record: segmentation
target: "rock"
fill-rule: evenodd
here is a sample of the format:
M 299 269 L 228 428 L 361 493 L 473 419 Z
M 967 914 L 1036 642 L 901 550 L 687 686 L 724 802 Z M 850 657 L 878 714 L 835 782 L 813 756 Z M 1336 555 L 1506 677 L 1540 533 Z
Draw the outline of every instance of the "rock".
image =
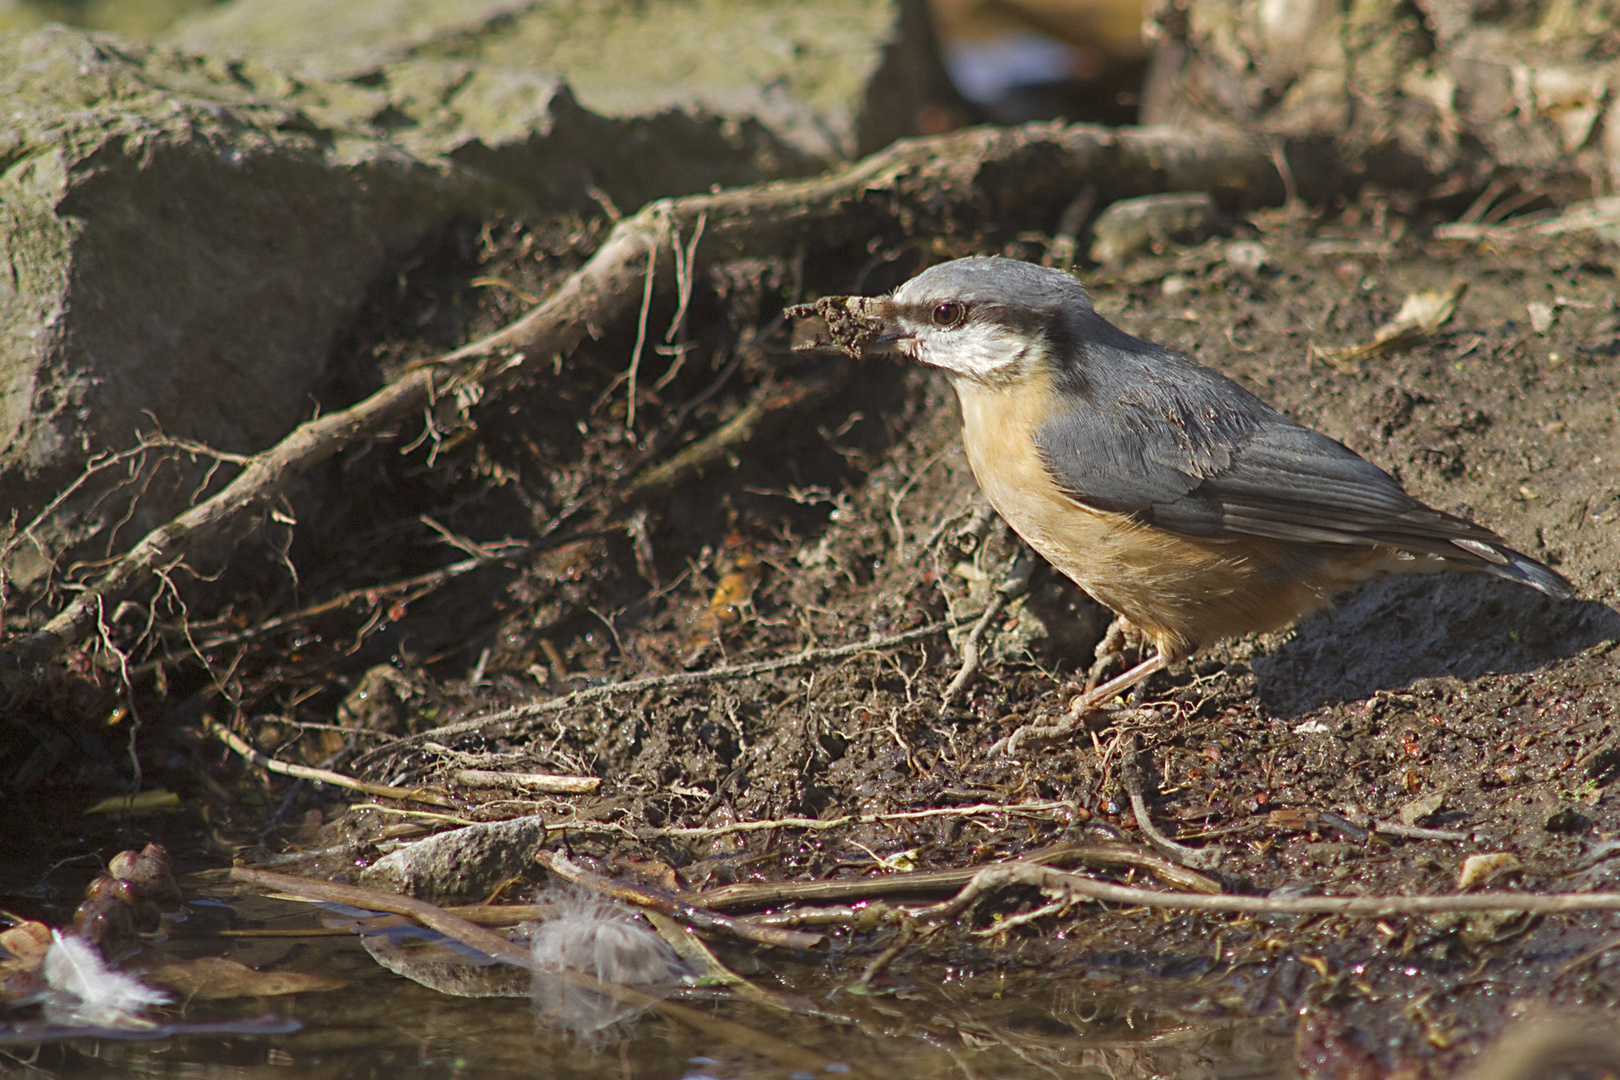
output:
M 161 430 L 238 453 L 269 446 L 305 415 L 339 326 L 349 319 L 372 282 L 454 214 L 498 205 L 496 185 L 476 173 L 427 162 L 366 135 L 322 126 L 276 92 L 287 80 L 263 69 L 123 43 L 109 37 L 56 27 L 0 41 L 0 165 L 0 521 L 16 513 L 25 522 L 96 455 L 132 446 L 139 432 Z M 94 515 L 48 525 L 10 560 L 10 584 L 24 585 L 44 572 L 52 553 L 99 530 L 106 518 Z M 189 495 L 189 489 L 150 497 L 128 522 L 130 530 L 146 531 Z
M 627 121 L 678 114 L 722 129 L 755 121 L 796 152 L 820 161 L 870 152 L 917 128 L 917 112 L 931 102 L 953 99 L 920 0 L 891 3 L 836 0 L 783 4 L 765 0 L 618 0 L 541 3 L 516 0 L 375 0 L 335 5 L 326 0 L 236 0 L 177 23 L 167 40 L 200 52 L 246 52 L 260 60 L 314 75 L 382 86 L 398 64 L 470 72 L 497 88 L 511 80 L 558 79 L 567 83 L 583 108 L 598 116 Z M 418 96 L 402 115 L 413 117 L 421 110 L 455 112 L 458 100 L 488 97 L 487 90 L 450 85 L 442 107 L 432 96 Z M 475 105 L 474 126 L 485 113 Z
M 1512 852 L 1495 852 L 1470 855 L 1465 859 L 1459 871 L 1457 888 L 1464 891 L 1487 884 L 1503 875 L 1522 869 L 1522 862 Z
M 441 905 L 479 901 L 508 878 L 522 873 L 533 865 L 533 855 L 547 839 L 544 820 L 537 815 L 498 822 L 473 825 L 435 835 L 405 846 L 377 860 L 360 875 L 359 884 L 368 888 L 392 891 Z
M 1118 200 L 1108 206 L 1093 224 L 1094 241 L 1090 251 L 1091 260 L 1104 264 L 1115 263 L 1155 243 L 1184 239 L 1190 241 L 1201 239 L 1218 214 L 1214 197 L 1204 192 L 1177 192 Z
M 1575 835 L 1589 831 L 1592 827 L 1591 819 L 1571 808 L 1565 807 L 1554 812 L 1544 822 L 1544 829 L 1549 832 Z
M 549 5 L 471 0 L 374 0 L 334 6 L 319 0 L 237 0 L 180 23 L 171 34 L 180 51 L 55 26 L 0 43 L 0 319 L 0 568 L 11 591 L 32 594 L 79 544 L 99 558 L 159 525 L 188 504 L 210 462 L 174 461 L 132 483 L 123 464 L 92 480 L 24 537 L 17 534 L 95 459 L 131 450 L 142 433 L 160 432 L 235 454 L 266 449 L 307 416 L 339 342 L 368 294 L 414 251 L 454 221 L 549 210 L 596 211 L 595 192 L 629 211 L 654 198 L 814 172 L 830 157 L 862 151 L 910 131 L 930 84 L 918 4 L 866 5 L 847 0 L 789 7 L 762 3 Z M 108 497 L 118 482 L 142 496 Z M 192 48 L 248 53 L 227 60 Z M 579 82 L 583 105 L 560 77 Z

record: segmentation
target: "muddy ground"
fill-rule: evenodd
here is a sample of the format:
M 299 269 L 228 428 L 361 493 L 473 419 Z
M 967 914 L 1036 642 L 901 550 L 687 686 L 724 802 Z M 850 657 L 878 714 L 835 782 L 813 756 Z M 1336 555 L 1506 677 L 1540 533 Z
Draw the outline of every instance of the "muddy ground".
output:
M 141 674 L 142 758 L 152 775 L 206 811 L 220 845 L 244 859 L 307 851 L 303 872 L 337 873 L 431 827 L 409 814 L 349 813 L 341 793 L 247 771 L 201 732 L 202 713 L 235 720 L 266 753 L 404 786 L 444 784 L 448 768 L 470 762 L 601 776 L 597 795 L 542 798 L 445 786 L 463 820 L 544 813 L 557 845 L 605 873 L 694 890 L 747 881 L 836 879 L 984 864 L 1065 840 L 1138 839 L 1120 776 L 1124 732 L 1137 735 L 1155 822 L 1189 846 L 1220 845 L 1214 876 L 1231 892 L 1451 893 L 1466 856 L 1512 853 L 1492 887 L 1583 892 L 1620 888 L 1620 734 L 1620 613 L 1620 248 L 1590 234 L 1490 243 L 1434 240 L 1461 205 L 1367 194 L 1350 203 L 1243 215 L 1220 235 L 1082 271 L 1100 310 L 1129 331 L 1190 353 L 1390 471 L 1425 502 L 1472 516 L 1573 581 L 1580 599 L 1564 602 L 1482 575 L 1407 577 L 1368 585 L 1288 633 L 1226 643 L 1152 679 L 1137 710 L 1097 717 L 1084 735 L 1011 761 L 988 748 L 1024 721 L 1058 714 L 1109 616 L 1045 566 L 993 627 L 983 673 L 952 708 L 939 703 L 962 662 L 962 639 L 1021 550 L 985 513 L 960 445 L 955 401 L 941 376 L 919 368 L 792 352 L 781 306 L 820 295 L 892 288 L 928 261 L 980 251 L 1040 259 L 1043 237 L 999 235 L 994 222 L 879 252 L 816 252 L 699 275 L 683 329 L 666 342 L 674 298 L 653 303 L 638 375 L 634 432 L 626 432 L 626 372 L 638 327 L 614 327 L 526 385 L 508 390 L 334 461 L 327 479 L 344 504 L 295 502 L 298 527 L 245 546 L 188 620 L 210 670 L 190 659 L 178 617 Z M 1297 1030 L 1305 1076 L 1445 1076 L 1516 1016 L 1540 1008 L 1617 1011 L 1620 971 L 1609 952 L 1620 916 L 1241 919 L 1080 905 L 997 934 L 979 932 L 1045 901 L 1013 889 L 900 949 L 863 987 L 872 995 L 958 987 L 983 1029 L 893 1020 L 917 1039 L 1007 1076 L 1067 1063 L 1066 1037 L 1145 1009 L 1191 1024 L 1260 1017 L 1273 1033 Z M 603 220 L 471 225 L 447 237 L 373 304 L 329 390 L 332 403 L 354 399 L 384 371 L 502 324 L 591 251 Z M 952 619 L 956 629 L 766 675 L 669 685 L 524 718 L 491 735 L 435 731 L 479 715 L 630 678 L 728 667 L 925 628 Z M 1462 279 L 1469 285 L 1451 322 L 1417 346 L 1345 363 L 1322 354 L 1370 338 L 1410 294 Z M 717 432 L 751 402 L 803 394 L 675 481 L 629 495 L 639 474 Z M 849 986 L 911 927 L 897 915 L 837 930 L 831 960 L 806 977 Z M 736 822 L 930 810 L 941 814 L 832 828 L 723 832 Z M 1020 1016 L 1017 988 L 1051 977 L 1090 1004 Z M 89 757 L 74 782 L 112 785 L 126 765 Z M 1365 832 L 1374 821 L 1433 829 L 1454 839 L 1413 839 Z M 469 558 L 484 561 L 449 580 L 382 588 Z M 263 632 L 263 620 L 348 594 L 348 602 Z M 91 672 L 57 707 L 96 693 Z M 763 959 L 750 977 L 793 983 Z

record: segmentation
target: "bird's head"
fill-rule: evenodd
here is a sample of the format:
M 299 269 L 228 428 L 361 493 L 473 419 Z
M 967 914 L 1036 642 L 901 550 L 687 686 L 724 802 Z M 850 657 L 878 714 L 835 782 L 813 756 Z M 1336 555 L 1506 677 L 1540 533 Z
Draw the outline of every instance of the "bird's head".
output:
M 1077 314 L 1091 311 L 1090 301 L 1077 279 L 1062 271 L 1000 257 L 974 257 L 938 265 L 913 278 L 889 296 L 833 298 L 789 312 L 793 315 L 819 314 L 827 320 L 832 340 L 816 343 L 835 345 L 854 355 L 899 354 L 942 369 L 955 376 L 993 385 L 1015 382 L 1037 366 L 1051 362 L 1052 352 L 1068 339 L 1070 323 Z

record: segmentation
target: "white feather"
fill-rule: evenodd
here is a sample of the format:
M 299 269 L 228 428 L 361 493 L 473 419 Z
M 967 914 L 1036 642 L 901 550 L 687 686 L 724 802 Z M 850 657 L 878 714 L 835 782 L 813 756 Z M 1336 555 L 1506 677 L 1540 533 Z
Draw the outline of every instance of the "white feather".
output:
M 53 941 L 44 960 L 43 973 L 50 992 L 46 1000 L 47 1015 L 55 1022 L 118 1028 L 146 1026 L 150 1023 L 138 1015 L 147 1007 L 168 1002 L 169 996 L 107 965 L 94 945 L 75 935 L 63 935 L 60 931 L 52 930 Z
M 582 890 L 558 889 L 542 894 L 541 900 L 555 905 L 555 915 L 537 924 L 529 924 L 532 955 L 542 970 L 535 973 L 531 993 L 540 1020 L 590 1042 L 608 1040 L 615 1026 L 633 1019 L 642 1009 L 574 985 L 550 972 L 577 971 L 605 981 L 626 985 L 661 998 L 672 990 L 687 972 L 674 952 L 653 929 L 624 906 Z

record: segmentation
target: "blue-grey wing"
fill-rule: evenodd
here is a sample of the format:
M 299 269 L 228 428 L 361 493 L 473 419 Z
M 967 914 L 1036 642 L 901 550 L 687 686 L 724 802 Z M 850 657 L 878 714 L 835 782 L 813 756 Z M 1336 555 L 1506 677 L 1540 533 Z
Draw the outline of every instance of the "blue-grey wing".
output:
M 1455 556 L 1463 554 L 1450 541 L 1500 542 L 1490 531 L 1426 506 L 1407 495 L 1391 477 L 1333 439 L 1292 422 L 1225 377 L 1179 355 L 1133 338 L 1093 314 L 1066 345 L 1073 362 L 1057 373 L 1056 409 L 1037 433 L 1036 444 L 1048 472 L 1067 495 L 1088 506 L 1131 515 L 1139 521 L 1190 536 L 1217 539 L 1249 535 L 1296 542 L 1364 545 L 1373 543 Z

